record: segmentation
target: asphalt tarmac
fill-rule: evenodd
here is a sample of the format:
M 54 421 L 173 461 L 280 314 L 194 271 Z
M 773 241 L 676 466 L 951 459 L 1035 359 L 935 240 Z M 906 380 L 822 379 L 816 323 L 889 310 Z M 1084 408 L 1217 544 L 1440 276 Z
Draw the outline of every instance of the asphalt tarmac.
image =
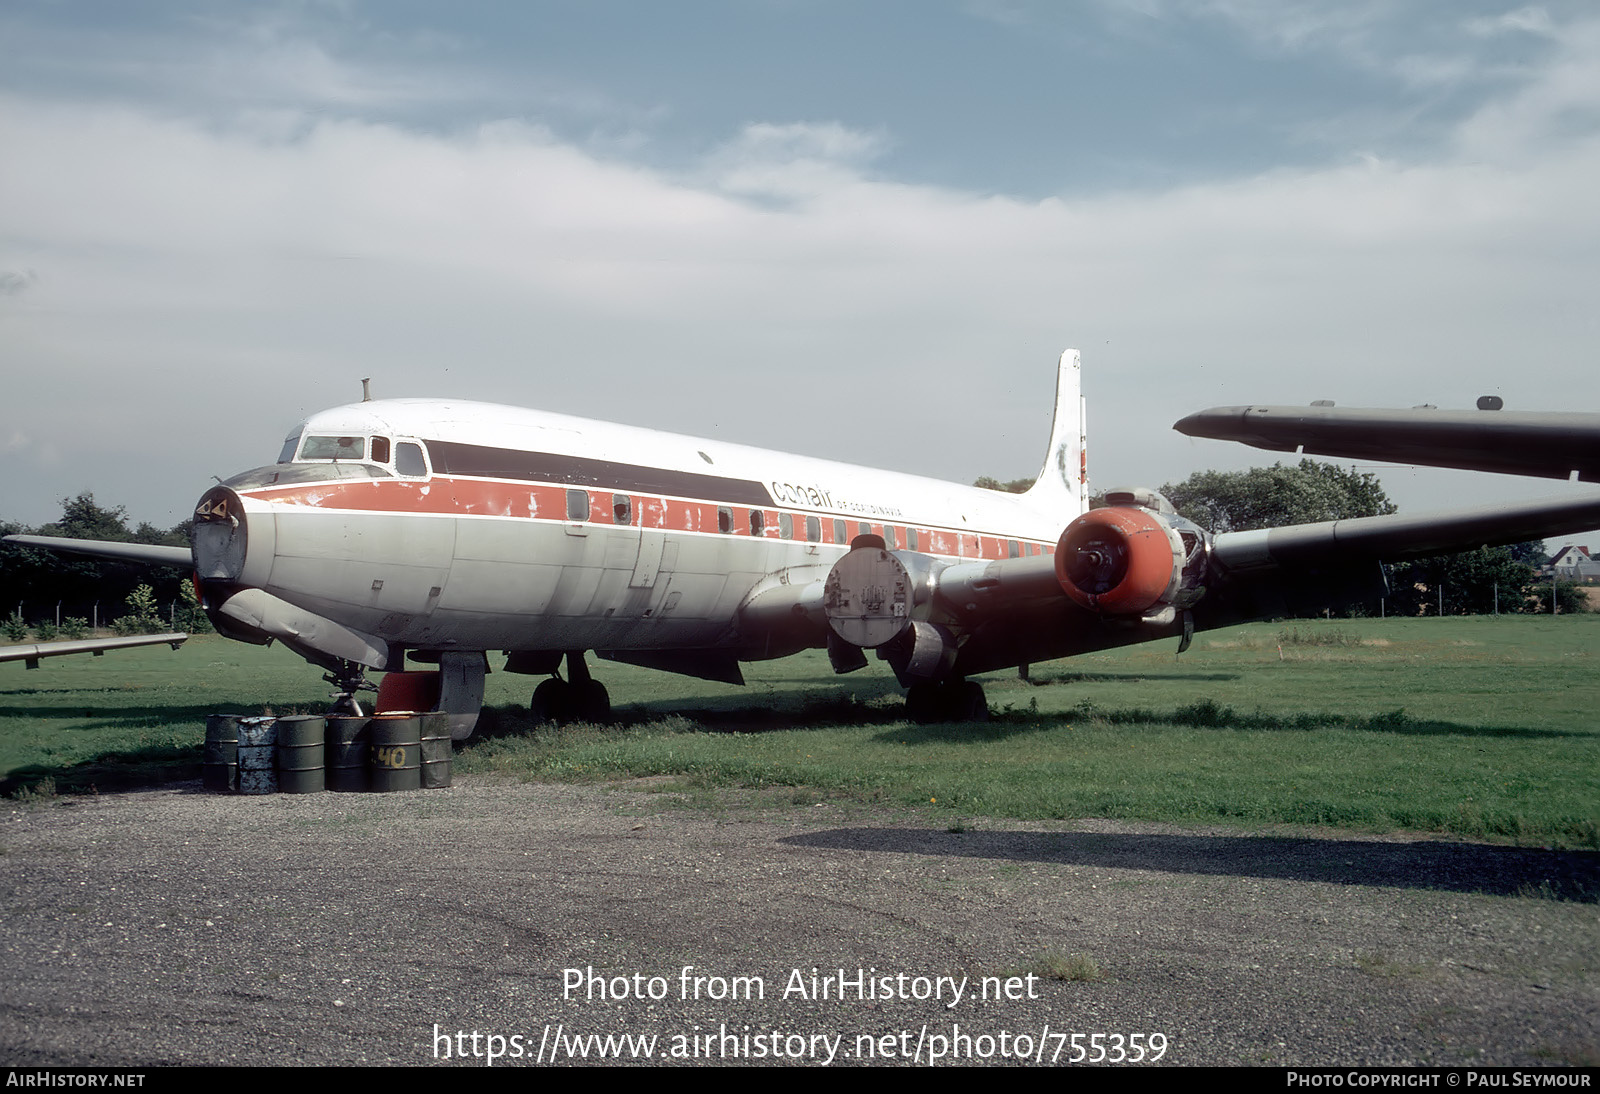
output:
M 0 842 L 5 973 L 0 991 L 0 1044 L 5 1065 L 364 1064 L 511 1066 L 554 1062 L 827 1063 L 1069 1063 L 1339 1065 L 1600 1063 L 1600 855 L 1317 831 L 1267 833 L 1089 821 L 1042 824 L 990 821 L 952 832 L 934 815 L 775 799 L 693 803 L 650 782 L 583 788 L 460 778 L 453 789 L 397 794 L 240 797 L 203 794 L 196 785 L 10 806 Z

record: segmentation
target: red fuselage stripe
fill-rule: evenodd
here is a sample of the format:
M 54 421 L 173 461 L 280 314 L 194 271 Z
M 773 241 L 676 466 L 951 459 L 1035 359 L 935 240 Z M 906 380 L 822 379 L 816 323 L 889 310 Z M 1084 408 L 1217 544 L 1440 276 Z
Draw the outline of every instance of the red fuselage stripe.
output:
M 621 523 L 645 529 L 710 533 L 721 533 L 719 509 L 729 511 L 728 535 L 752 536 L 751 507 L 574 487 L 443 476 L 428 480 L 350 480 L 241 491 L 250 497 L 274 504 L 401 514 L 492 517 L 574 523 L 568 515 L 569 493 L 587 494 L 589 515 L 581 523 L 611 525 Z M 933 555 L 969 559 L 1002 559 L 1010 557 L 1009 541 L 1016 540 L 1024 554 L 1053 554 L 1055 543 L 921 526 L 862 521 L 857 518 L 764 508 L 762 538 L 781 539 L 780 514 L 791 517 L 793 529 L 788 541 L 846 545 L 866 527 L 886 539 L 891 549 L 909 549 L 907 529 L 917 533 L 917 551 Z M 616 521 L 615 501 L 627 498 L 627 520 Z M 807 518 L 820 521 L 819 539 L 807 537 Z M 844 523 L 843 539 L 836 538 L 836 521 Z

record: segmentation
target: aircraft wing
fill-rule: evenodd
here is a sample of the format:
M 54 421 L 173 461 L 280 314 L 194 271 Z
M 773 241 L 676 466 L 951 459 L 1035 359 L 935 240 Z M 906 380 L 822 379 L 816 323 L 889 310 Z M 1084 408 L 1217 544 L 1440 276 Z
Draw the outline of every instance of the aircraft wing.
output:
M 190 637 L 186 632 L 172 632 L 160 634 L 104 639 L 70 640 L 43 643 L 0 646 L 0 662 L 23 660 L 28 669 L 38 668 L 40 658 L 87 653 L 100 657 L 107 650 L 159 644 L 168 644 L 175 650 Z
M 1232 440 L 1268 450 L 1456 468 L 1565 479 L 1575 472 L 1582 481 L 1600 481 L 1600 414 L 1541 412 L 1364 409 L 1327 406 L 1236 406 L 1211 408 L 1181 419 L 1173 428 L 1189 436 Z
M 1258 619 L 1317 612 L 1375 600 L 1387 592 L 1379 563 L 1553 536 L 1600 526 L 1600 492 L 1583 495 L 1422 514 L 1401 514 L 1209 535 L 1186 521 L 1145 507 L 1120 506 L 1090 511 L 1067 526 L 1054 555 L 945 565 L 929 557 L 859 547 L 837 565 L 826 581 L 820 605 L 836 641 L 878 650 L 905 682 L 974 674 Z M 801 615 L 812 591 L 796 591 Z
M 1578 499 L 1554 498 L 1434 513 L 1388 515 L 1219 534 L 1212 541 L 1212 558 L 1224 571 L 1239 572 L 1259 568 L 1371 560 L 1394 561 L 1562 535 L 1600 526 L 1600 494 L 1586 494 Z
M 106 541 L 25 535 L 10 535 L 2 538 L 8 543 L 66 553 L 82 554 L 114 561 L 192 569 L 194 564 L 191 548 L 116 541 Z

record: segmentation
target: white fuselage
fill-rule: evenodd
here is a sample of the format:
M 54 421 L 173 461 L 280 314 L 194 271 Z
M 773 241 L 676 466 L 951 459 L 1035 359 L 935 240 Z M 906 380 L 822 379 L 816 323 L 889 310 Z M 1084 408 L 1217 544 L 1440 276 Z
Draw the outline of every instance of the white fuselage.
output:
M 404 399 L 360 403 L 328 410 L 306 420 L 278 466 L 241 476 L 234 486 L 249 520 L 250 547 L 241 582 L 390 643 L 416 648 L 651 650 L 739 645 L 738 612 L 764 583 L 806 583 L 820 579 L 860 533 L 877 534 L 894 547 L 953 561 L 1049 554 L 1062 527 L 1081 510 L 1044 512 L 1040 497 L 1009 494 L 749 447 L 505 406 L 458 401 Z M 361 460 L 306 458 L 336 441 L 360 447 Z M 334 477 L 359 462 L 375 477 Z

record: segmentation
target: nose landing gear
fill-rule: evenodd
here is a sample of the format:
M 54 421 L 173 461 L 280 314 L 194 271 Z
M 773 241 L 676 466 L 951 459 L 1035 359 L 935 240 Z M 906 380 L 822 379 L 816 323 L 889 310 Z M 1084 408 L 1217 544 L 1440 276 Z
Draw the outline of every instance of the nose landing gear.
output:
M 367 713 L 358 697 L 358 692 L 365 691 L 376 693 L 379 688 L 365 679 L 364 666 L 354 661 L 343 661 L 323 677 L 325 681 L 334 685 L 337 690 L 330 694 L 331 704 L 327 713 L 365 717 Z

